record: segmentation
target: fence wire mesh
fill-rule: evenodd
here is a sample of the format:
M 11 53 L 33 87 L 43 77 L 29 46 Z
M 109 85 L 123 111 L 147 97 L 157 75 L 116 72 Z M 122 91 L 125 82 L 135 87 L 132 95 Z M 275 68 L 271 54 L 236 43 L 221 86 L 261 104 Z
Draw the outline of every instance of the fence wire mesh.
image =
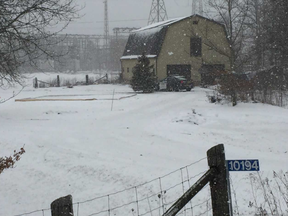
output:
M 186 166 L 144 183 L 112 193 L 73 203 L 74 216 L 96 216 L 94 215 L 105 216 L 127 215 L 136 216 L 143 216 L 147 215 L 154 216 L 159 216 L 164 214 L 168 208 L 184 194 L 207 170 L 195 173 L 195 167 L 201 163 L 206 163 L 207 158 L 203 158 Z M 197 196 L 186 205 L 177 215 L 188 216 L 197 216 L 204 215 L 208 216 L 212 215 L 211 210 L 211 200 L 209 188 L 206 186 L 201 192 L 201 196 Z M 51 216 L 51 209 L 47 208 L 16 215 L 14 216 Z

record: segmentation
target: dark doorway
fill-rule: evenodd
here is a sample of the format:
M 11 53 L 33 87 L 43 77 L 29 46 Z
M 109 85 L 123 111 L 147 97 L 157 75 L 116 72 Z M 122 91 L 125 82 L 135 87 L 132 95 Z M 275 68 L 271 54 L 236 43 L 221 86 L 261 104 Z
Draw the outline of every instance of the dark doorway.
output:
M 186 77 L 186 79 L 190 80 L 191 78 L 191 65 L 167 65 L 167 76 L 172 75 L 177 75 L 175 74 L 180 75 Z

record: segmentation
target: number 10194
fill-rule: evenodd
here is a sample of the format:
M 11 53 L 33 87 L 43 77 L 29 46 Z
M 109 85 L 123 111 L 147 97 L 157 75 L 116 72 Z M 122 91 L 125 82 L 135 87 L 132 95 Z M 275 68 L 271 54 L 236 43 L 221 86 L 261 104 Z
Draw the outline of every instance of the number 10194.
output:
M 229 172 L 230 171 L 259 171 L 260 169 L 259 164 L 259 160 L 227 160 L 227 164 Z

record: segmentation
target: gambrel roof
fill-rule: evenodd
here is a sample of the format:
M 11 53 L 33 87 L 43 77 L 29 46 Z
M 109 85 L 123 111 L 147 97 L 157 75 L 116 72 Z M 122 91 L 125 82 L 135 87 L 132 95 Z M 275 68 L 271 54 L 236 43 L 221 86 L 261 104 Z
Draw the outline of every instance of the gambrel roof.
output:
M 178 22 L 189 18 L 196 17 L 211 21 L 223 26 L 225 30 L 225 28 L 223 25 L 213 20 L 203 17 L 196 14 L 194 15 L 180 18 L 176 18 L 156 23 L 150 25 L 131 32 L 128 39 L 123 55 L 121 59 L 128 59 L 133 56 L 138 56 L 143 54 L 157 57 L 161 50 L 163 42 L 165 38 L 168 27 Z

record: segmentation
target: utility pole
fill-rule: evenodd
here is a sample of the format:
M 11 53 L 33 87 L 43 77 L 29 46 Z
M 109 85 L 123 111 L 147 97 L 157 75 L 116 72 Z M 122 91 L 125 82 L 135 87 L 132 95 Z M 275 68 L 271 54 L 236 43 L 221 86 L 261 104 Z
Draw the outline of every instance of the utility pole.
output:
M 157 22 L 161 21 L 160 20 L 160 4 L 159 6 L 160 1 L 158 0 L 157 0 Z
M 192 0 L 192 15 L 196 14 L 196 0 Z
M 105 45 L 104 43 L 105 55 L 105 68 L 107 68 L 108 60 L 108 47 L 109 33 L 109 29 L 108 12 L 108 0 L 104 0 L 104 37 Z
M 152 0 L 152 4 L 148 21 L 148 25 L 150 25 L 150 24 L 166 20 L 168 19 L 168 17 L 165 5 L 164 0 Z
M 105 45 L 107 49 L 108 46 L 109 30 L 108 12 L 108 0 L 104 0 L 104 29 Z
M 192 0 L 192 13 L 193 15 L 197 13 L 198 14 L 202 16 L 203 16 L 203 1 L 201 0 Z M 197 8 L 197 3 L 198 5 L 198 11 Z

